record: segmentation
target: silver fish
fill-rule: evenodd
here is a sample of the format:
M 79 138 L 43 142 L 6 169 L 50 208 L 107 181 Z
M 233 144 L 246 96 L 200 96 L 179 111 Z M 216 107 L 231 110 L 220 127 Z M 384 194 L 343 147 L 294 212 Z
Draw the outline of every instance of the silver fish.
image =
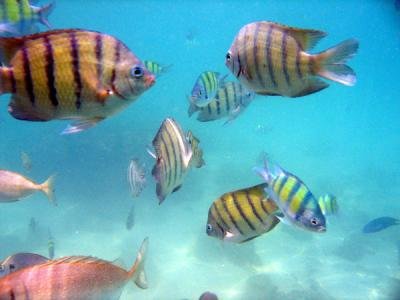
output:
M 130 186 L 131 195 L 134 197 L 138 197 L 146 186 L 146 181 L 145 170 L 144 165 L 140 163 L 138 159 L 132 159 L 128 167 L 127 174 L 127 179 Z

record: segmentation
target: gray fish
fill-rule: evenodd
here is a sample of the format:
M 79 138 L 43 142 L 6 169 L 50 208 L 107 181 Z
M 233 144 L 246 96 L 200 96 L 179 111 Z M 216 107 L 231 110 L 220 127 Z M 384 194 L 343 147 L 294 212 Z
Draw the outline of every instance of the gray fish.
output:
M 130 210 L 129 211 L 126 222 L 126 228 L 127 230 L 131 230 L 133 228 L 134 224 L 134 205 L 132 205 Z
M 228 82 L 221 86 L 218 90 L 214 99 L 207 105 L 203 107 L 193 106 L 188 110 L 195 112 L 200 111 L 196 119 L 202 122 L 212 121 L 228 117 L 227 123 L 234 120 L 239 114 L 245 110 L 245 109 L 255 97 L 255 93 L 248 90 L 241 84 L 237 82 Z
M 38 223 L 35 219 L 35 218 L 32 217 L 30 220 L 29 225 L 29 233 L 31 234 L 35 234 L 37 230 Z
M 199 300 L 218 300 L 218 299 L 217 295 L 211 292 L 208 292 L 208 291 L 204 293 L 200 296 Z
M 130 186 L 131 195 L 134 197 L 138 197 L 146 186 L 146 181 L 145 170 L 144 165 L 140 163 L 138 159 L 132 159 L 128 167 L 127 172 L 127 179 Z
M 48 250 L 49 258 L 52 259 L 54 258 L 55 254 L 55 245 L 54 238 L 51 233 L 50 228 L 48 231 Z
M 177 191 L 181 186 L 186 176 L 192 165 L 193 153 L 202 153 L 197 149 L 199 143 L 195 143 L 196 147 L 195 149 L 193 149 L 182 129 L 178 123 L 171 118 L 167 118 L 163 122 L 156 135 L 152 143 L 155 150 L 155 154 L 148 152 L 156 159 L 156 163 L 152 170 L 152 174 L 157 182 L 156 193 L 159 199 L 159 204 L 161 204 L 169 194 Z M 198 162 L 193 164 L 200 163 L 198 158 L 195 160 Z
M 365 225 L 362 230 L 363 233 L 373 233 L 378 232 L 391 226 L 400 224 L 400 220 L 390 217 L 381 217 L 372 220 Z
M 30 172 L 32 168 L 32 162 L 30 157 L 27 153 L 22 151 L 21 153 L 21 157 L 22 165 L 25 170 L 25 171 Z
M 38 264 L 44 263 L 49 261 L 49 259 L 43 256 L 37 254 L 31 253 L 18 253 L 8 257 L 3 261 L 0 264 L 0 278 L 9 274 L 13 272 L 17 271 L 26 267 Z

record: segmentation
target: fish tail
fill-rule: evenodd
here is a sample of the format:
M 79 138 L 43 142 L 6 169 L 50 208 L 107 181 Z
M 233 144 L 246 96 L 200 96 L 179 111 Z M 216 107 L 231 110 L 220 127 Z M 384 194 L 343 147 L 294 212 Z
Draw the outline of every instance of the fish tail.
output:
M 173 65 L 174 64 L 171 64 L 163 66 L 161 68 L 161 74 L 163 74 L 169 72 Z
M 56 206 L 57 206 L 56 200 L 54 192 L 54 185 L 55 175 L 51 175 L 43 184 L 42 183 L 40 187 L 43 193 L 45 193 L 48 198 L 49 201 Z
M 271 173 L 269 169 L 268 162 L 267 154 L 263 153 L 263 157 L 262 157 L 264 166 L 263 164 L 262 168 L 261 166 L 257 166 L 253 168 L 253 171 L 259 175 L 261 177 L 268 183 L 271 181 L 272 177 L 271 178 Z
M 129 271 L 128 274 L 128 278 L 132 278 L 137 286 L 145 290 L 148 286 L 148 284 L 146 276 L 144 269 L 144 265 L 148 246 L 148 237 L 146 237 L 143 241 L 141 246 L 139 250 L 135 261 L 132 267 Z
M 49 24 L 48 17 L 50 13 L 51 13 L 55 6 L 55 2 L 52 2 L 39 8 L 38 11 L 39 21 L 44 25 L 50 29 L 51 27 L 50 22 Z
M 327 50 L 320 53 L 315 56 L 317 61 L 315 73 L 320 76 L 330 80 L 335 81 L 344 85 L 353 86 L 356 82 L 356 74 L 350 67 L 345 64 L 347 60 L 354 56 L 358 49 L 359 45 L 358 41 L 354 39 L 349 39 Z
M 188 114 L 190 118 L 193 114 L 194 113 L 199 110 L 198 106 L 195 103 L 193 99 L 189 96 L 186 98 L 188 98 L 190 105 L 188 110 Z

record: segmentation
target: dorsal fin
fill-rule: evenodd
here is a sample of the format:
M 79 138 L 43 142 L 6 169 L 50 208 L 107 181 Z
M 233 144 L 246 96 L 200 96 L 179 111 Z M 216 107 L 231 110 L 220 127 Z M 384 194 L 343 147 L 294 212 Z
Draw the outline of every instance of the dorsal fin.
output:
M 269 22 L 279 27 L 289 33 L 289 35 L 293 37 L 299 43 L 303 50 L 309 50 L 313 48 L 321 39 L 327 35 L 325 32 L 316 30 L 308 29 L 303 29 L 299 28 L 291 27 L 277 23 Z
M 41 266 L 50 265 L 55 265 L 64 263 L 75 264 L 73 263 L 93 264 L 112 264 L 109 262 L 95 257 L 87 256 L 69 256 L 65 257 L 50 261 L 46 263 L 41 265 Z

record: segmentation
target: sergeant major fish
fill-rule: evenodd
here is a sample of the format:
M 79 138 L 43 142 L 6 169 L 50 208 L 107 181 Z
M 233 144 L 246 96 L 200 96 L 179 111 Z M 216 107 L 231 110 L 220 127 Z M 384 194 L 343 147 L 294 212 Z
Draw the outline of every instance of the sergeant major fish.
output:
M 289 97 L 299 97 L 311 94 L 322 90 L 330 85 L 319 79 L 321 77 L 349 86 L 355 85 L 356 76 L 353 70 L 344 63 L 355 54 L 358 48 L 358 42 L 353 39 L 347 40 L 332 48 L 317 54 L 310 54 L 306 52 L 314 47 L 320 39 L 327 35 L 321 31 L 296 28 L 270 22 L 263 21 L 247 24 L 239 31 L 226 55 L 226 65 L 237 78 L 249 89 L 263 95 L 279 95 Z
M 14 202 L 35 192 L 40 191 L 44 193 L 52 204 L 56 205 L 54 193 L 53 188 L 54 176 L 50 176 L 44 183 L 38 184 L 20 174 L 6 170 L 0 170 L 0 202 Z
M 202 152 L 198 147 L 198 142 L 193 143 L 191 144 L 178 123 L 174 119 L 168 118 L 163 121 L 163 122 L 153 140 L 152 144 L 155 150 L 155 155 L 150 150 L 149 153 L 156 159 L 156 163 L 152 170 L 152 174 L 157 182 L 156 193 L 159 199 L 159 204 L 161 204 L 169 194 L 177 191 L 181 186 L 188 172 L 192 166 L 200 166 L 204 164 L 202 157 Z M 197 156 L 193 154 L 197 152 Z M 192 143 L 194 140 L 192 137 Z
M 155 82 L 154 75 L 149 72 L 138 58 L 119 40 L 109 35 L 97 32 L 73 29 L 51 31 L 17 38 L 0 38 L 0 50 L 8 67 L 0 67 L 0 94 L 11 92 L 12 96 L 8 109 L 11 115 L 17 119 L 31 121 L 48 121 L 56 119 L 62 119 L 75 120 L 75 124 L 64 129 L 63 134 L 75 133 L 91 127 L 108 117 L 122 110 L 135 100 Z
M 239 243 L 245 242 L 255 238 L 273 229 L 280 221 L 274 214 L 278 209 L 277 205 L 267 196 L 264 190 L 267 184 L 260 184 L 255 186 L 223 194 L 223 195 L 213 202 L 209 210 L 206 231 L 209 236 L 212 236 L 224 241 Z
M 145 67 L 152 73 L 158 77 L 163 74 L 169 71 L 172 66 L 173 65 L 161 65 L 161 64 L 154 61 L 145 60 L 144 63 Z
M 254 168 L 255 171 L 267 182 L 268 186 L 266 190 L 267 193 L 280 209 L 275 215 L 282 221 L 288 224 L 292 224 L 304 229 L 317 232 L 326 232 L 326 221 L 317 200 L 306 185 L 296 176 L 284 170 L 278 166 L 269 166 L 268 162 L 265 162 L 264 168 Z
M 47 19 L 54 7 L 54 2 L 40 7 L 34 6 L 27 0 L 0 0 L 0 35 L 5 36 L 15 36 L 31 34 L 39 31 L 37 24 L 39 22 L 49 28 L 51 27 Z
M 328 194 L 324 196 L 320 196 L 318 199 L 318 203 L 321 209 L 322 213 L 326 216 L 332 215 L 336 215 L 338 212 L 339 208 L 336 197 L 332 195 Z
M 5 259 L 4 261 L 0 262 L 0 278 L 5 276 L 13 272 L 20 270 L 29 266 L 35 265 L 47 262 L 49 261 L 49 259 L 43 256 L 37 254 L 31 253 L 17 253 L 15 254 L 10 256 Z
M 203 107 L 199 107 L 195 105 L 191 104 L 189 108 L 189 115 L 196 111 L 200 112 L 199 113 L 196 119 L 202 122 L 212 121 L 226 117 L 228 117 L 228 119 L 225 123 L 229 122 L 233 120 L 242 112 L 243 112 L 253 99 L 254 99 L 255 93 L 248 90 L 241 84 L 237 82 L 226 82 L 223 86 L 219 88 L 217 93 L 214 99 L 210 103 Z
M 213 100 L 218 90 L 218 88 L 222 86 L 227 75 L 221 77 L 220 73 L 211 71 L 206 71 L 201 73 L 197 79 L 192 89 L 191 95 L 188 97 L 191 109 L 189 109 L 189 117 L 194 111 L 195 106 L 201 107 L 205 106 Z
M 138 254 L 136 260 L 131 269 L 127 271 L 109 262 L 92 257 L 78 256 L 66 257 L 44 263 L 31 266 L 20 270 L 0 279 L 0 299 L 4 300 L 21 299 L 32 299 L 49 300 L 53 299 L 62 300 L 78 300 L 119 299 L 125 285 L 132 279 L 139 288 L 147 288 L 147 282 L 144 270 L 144 263 L 148 241 L 147 237 L 143 242 Z

